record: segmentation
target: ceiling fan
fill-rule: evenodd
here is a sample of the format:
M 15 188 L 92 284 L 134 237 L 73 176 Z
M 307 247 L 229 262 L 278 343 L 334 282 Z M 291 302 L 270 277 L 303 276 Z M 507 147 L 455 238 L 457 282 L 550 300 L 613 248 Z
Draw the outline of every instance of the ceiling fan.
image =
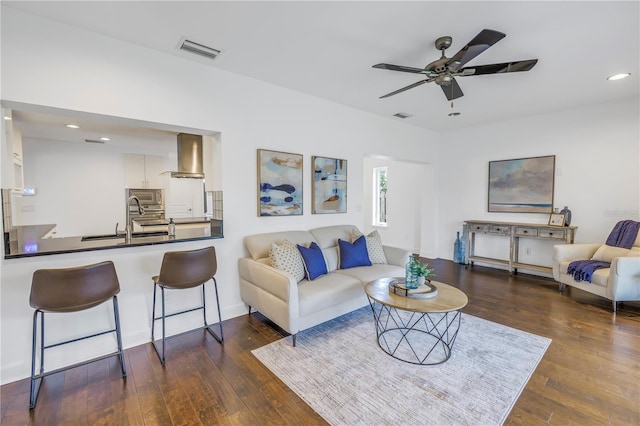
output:
M 423 68 L 418 68 L 382 63 L 372 66 L 377 68 L 425 75 L 427 78 L 382 96 L 379 98 L 386 98 L 430 82 L 434 82 L 441 87 L 448 100 L 458 99 L 464 95 L 455 77 L 461 77 L 512 72 L 528 71 L 534 67 L 538 60 L 534 59 L 512 62 L 476 66 L 472 67 L 462 67 L 467 63 L 506 36 L 506 34 L 485 28 L 470 41 L 470 42 L 451 58 L 445 57 L 445 50 L 451 46 L 452 36 L 439 37 L 435 42 L 435 47 L 442 52 L 441 58 L 432 62 Z

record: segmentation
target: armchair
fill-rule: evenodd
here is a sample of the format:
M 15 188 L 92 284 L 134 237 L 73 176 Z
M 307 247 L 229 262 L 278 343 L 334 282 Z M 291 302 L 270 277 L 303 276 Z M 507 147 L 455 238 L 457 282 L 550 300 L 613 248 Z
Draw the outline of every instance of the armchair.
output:
M 573 244 L 557 245 L 553 246 L 552 266 L 554 279 L 559 282 L 559 290 L 562 294 L 564 285 L 569 285 L 611 300 L 613 310 L 615 314 L 618 301 L 640 301 L 640 231 L 631 249 L 616 247 L 605 244 Z M 598 269 L 593 273 L 591 282 L 583 281 L 576 281 L 573 276 L 567 272 L 570 262 L 577 260 L 586 260 L 589 259 L 610 262 L 610 268 Z

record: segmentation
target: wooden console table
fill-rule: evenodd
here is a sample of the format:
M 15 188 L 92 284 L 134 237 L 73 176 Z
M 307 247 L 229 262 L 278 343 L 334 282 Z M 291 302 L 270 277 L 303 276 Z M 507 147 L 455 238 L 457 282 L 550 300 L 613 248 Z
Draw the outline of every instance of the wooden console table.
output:
M 518 260 L 519 238 L 530 238 L 557 241 L 562 244 L 573 244 L 577 226 L 560 227 L 541 224 L 487 221 L 473 220 L 466 220 L 465 224 L 467 236 L 466 245 L 466 266 L 473 266 L 474 261 L 507 266 L 509 274 L 516 273 L 518 268 L 533 270 L 552 273 L 552 268 L 544 266 L 523 263 Z M 510 250 L 508 260 L 484 257 L 475 255 L 475 238 L 477 233 L 509 237 Z

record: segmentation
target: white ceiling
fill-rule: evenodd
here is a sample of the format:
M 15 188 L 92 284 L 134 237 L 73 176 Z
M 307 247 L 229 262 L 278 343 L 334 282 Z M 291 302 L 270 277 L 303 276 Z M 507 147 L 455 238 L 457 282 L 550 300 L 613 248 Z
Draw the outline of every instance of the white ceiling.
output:
M 77 26 L 149 48 L 203 63 L 209 66 L 241 74 L 386 117 L 402 111 L 414 115 L 403 122 L 442 132 L 463 127 L 630 97 L 639 96 L 640 32 L 640 5 L 638 1 L 614 2 L 571 1 L 567 2 L 477 1 L 411 1 L 407 2 L 385 1 L 258 2 L 176 1 L 106 2 L 2 1 L 3 5 Z M 528 72 L 457 78 L 465 96 L 454 101 L 453 109 L 436 83 L 426 84 L 386 99 L 378 97 L 420 80 L 417 75 L 371 68 L 374 64 L 384 62 L 421 68 L 441 56 L 434 46 L 435 39 L 443 35 L 453 36 L 453 43 L 446 56 L 451 57 L 484 28 L 494 29 L 508 34 L 505 38 L 470 62 L 469 66 L 538 58 L 538 65 Z M 183 36 L 223 51 L 213 62 L 175 49 Z M 631 78 L 609 83 L 605 77 L 620 72 L 632 72 Z M 461 112 L 459 117 L 447 117 L 451 111 Z

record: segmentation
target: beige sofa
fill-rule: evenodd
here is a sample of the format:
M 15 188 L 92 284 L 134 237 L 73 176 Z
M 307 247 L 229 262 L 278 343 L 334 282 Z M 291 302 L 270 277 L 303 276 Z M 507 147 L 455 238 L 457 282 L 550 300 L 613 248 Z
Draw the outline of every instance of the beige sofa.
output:
M 294 347 L 297 332 L 304 330 L 367 305 L 368 301 L 363 288 L 366 283 L 382 277 L 404 276 L 404 266 L 408 260 L 411 251 L 393 247 L 383 246 L 384 253 L 387 263 L 368 266 L 359 266 L 347 269 L 338 269 L 338 238 L 351 242 L 357 227 L 350 225 L 339 225 L 313 229 L 306 231 L 292 231 L 261 234 L 245 237 L 244 242 L 250 256 L 239 259 L 240 291 L 244 303 L 260 312 L 291 335 Z M 298 282 L 292 274 L 272 267 L 269 255 L 273 243 L 278 243 L 284 240 L 303 245 L 315 241 L 322 250 L 327 267 L 328 273 L 310 281 L 305 278 Z
M 631 249 L 625 249 L 608 246 L 604 244 L 577 244 L 557 245 L 553 247 L 552 265 L 554 279 L 559 282 L 559 289 L 561 293 L 564 285 L 572 286 L 608 299 L 612 301 L 613 311 L 616 313 L 617 301 L 640 301 L 640 232 Z M 575 260 L 585 260 L 588 259 L 603 260 L 611 263 L 610 268 L 596 270 L 592 277 L 592 282 L 578 281 L 574 280 L 573 276 L 567 273 L 567 269 L 570 263 Z

